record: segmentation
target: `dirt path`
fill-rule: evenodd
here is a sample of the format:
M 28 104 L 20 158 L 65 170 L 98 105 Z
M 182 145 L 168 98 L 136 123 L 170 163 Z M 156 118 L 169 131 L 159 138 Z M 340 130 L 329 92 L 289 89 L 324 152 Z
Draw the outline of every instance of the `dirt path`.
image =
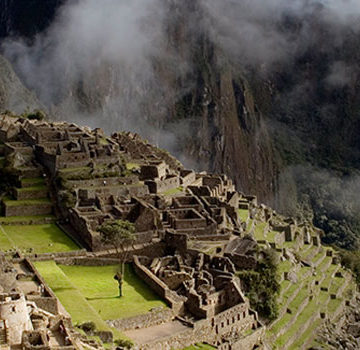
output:
M 179 321 L 173 321 L 159 325 L 141 329 L 134 330 L 123 332 L 126 336 L 134 340 L 137 344 L 142 344 L 166 337 L 189 329 Z

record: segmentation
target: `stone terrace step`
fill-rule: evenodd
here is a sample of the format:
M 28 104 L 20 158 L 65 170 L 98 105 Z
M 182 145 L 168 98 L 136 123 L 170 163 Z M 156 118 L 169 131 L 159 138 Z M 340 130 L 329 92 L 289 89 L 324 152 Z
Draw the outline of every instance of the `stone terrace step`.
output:
M 297 315 L 295 322 L 289 327 L 285 333 L 278 337 L 275 343 L 276 349 L 283 350 L 289 349 L 295 341 L 299 341 L 307 329 L 312 325 L 315 320 L 319 318 L 319 314 L 317 311 L 317 302 L 315 297 L 313 300 L 311 300 L 301 312 L 301 313 Z
M 21 183 L 21 188 L 24 188 L 36 186 L 43 185 L 45 184 L 45 180 L 41 177 L 36 177 L 34 178 L 24 178 L 20 179 Z
M 317 253 L 313 258 L 313 263 L 315 267 L 318 267 L 326 257 L 326 251 L 327 250 L 323 249 Z
M 40 177 L 42 176 L 42 172 L 41 168 L 35 167 L 22 167 L 24 168 L 19 168 L 22 177 L 33 178 Z
M 44 185 L 37 185 L 35 186 L 22 188 L 18 188 L 14 189 L 15 198 L 18 200 L 36 199 L 41 198 L 46 198 L 48 194 L 48 188 Z
M 0 217 L 0 224 L 5 225 L 27 225 L 38 224 L 36 225 L 53 223 L 56 221 L 56 217 L 52 215 L 37 215 L 33 216 L 16 216 L 4 217 Z
M 5 209 L 5 217 L 14 216 L 22 216 L 43 215 L 47 215 L 52 213 L 52 205 L 51 201 L 47 198 L 38 199 L 20 200 L 12 200 L 7 198 L 3 200 L 3 202 Z

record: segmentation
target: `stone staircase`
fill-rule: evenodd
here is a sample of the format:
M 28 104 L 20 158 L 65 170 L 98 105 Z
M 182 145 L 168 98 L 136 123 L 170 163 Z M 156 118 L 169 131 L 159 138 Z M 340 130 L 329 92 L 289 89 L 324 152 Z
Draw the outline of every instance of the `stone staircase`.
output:
M 8 329 L 6 325 L 6 321 L 2 321 L 4 320 L 0 321 L 0 345 L 5 345 L 7 344 L 8 334 Z

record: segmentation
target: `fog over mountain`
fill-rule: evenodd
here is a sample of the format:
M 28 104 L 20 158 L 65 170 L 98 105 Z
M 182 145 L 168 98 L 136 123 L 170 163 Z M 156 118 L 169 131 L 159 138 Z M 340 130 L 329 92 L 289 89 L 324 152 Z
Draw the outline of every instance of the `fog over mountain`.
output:
M 355 0 L 294 0 L 290 1 L 280 0 L 181 0 L 102 0 L 53 1 L 52 11 L 39 1 L 29 12 L 44 13 L 42 17 L 35 17 L 35 23 L 14 26 L 15 1 L 6 0 L 1 6 L 2 51 L 26 86 L 33 91 L 54 117 L 102 127 L 107 131 L 122 129 L 137 131 L 144 137 L 178 155 L 186 165 L 226 173 L 233 177 L 239 189 L 256 194 L 262 200 L 277 206 L 282 211 L 297 215 L 308 215 L 327 232 L 329 242 L 335 241 L 347 247 L 355 247 L 360 219 L 357 214 L 358 200 L 352 195 L 359 185 L 360 141 L 358 137 L 360 129 L 360 56 L 360 3 Z

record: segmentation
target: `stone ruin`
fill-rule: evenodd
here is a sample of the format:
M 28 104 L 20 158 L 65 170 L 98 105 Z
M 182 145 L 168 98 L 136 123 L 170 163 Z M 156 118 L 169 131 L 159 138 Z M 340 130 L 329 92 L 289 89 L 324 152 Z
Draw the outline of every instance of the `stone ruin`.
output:
M 176 335 L 156 344 L 141 344 L 141 349 L 168 349 L 178 346 L 190 345 L 200 341 L 215 345 L 220 349 L 251 349 L 262 346 L 265 329 L 243 293 L 236 271 L 255 269 L 259 260 L 260 244 L 264 248 L 273 248 L 282 254 L 282 259 L 295 259 L 294 254 L 287 250 L 285 243 L 290 241 L 299 250 L 305 245 L 319 246 L 321 232 L 310 225 L 283 217 L 265 205 L 258 205 L 256 198 L 237 192 L 231 180 L 224 175 L 216 175 L 185 169 L 173 156 L 149 144 L 133 133 L 116 133 L 107 138 L 100 128 L 94 130 L 67 123 L 53 123 L 0 116 L 0 141 L 4 143 L 2 151 L 6 164 L 11 164 L 19 180 L 23 177 L 45 177 L 52 206 L 38 209 L 35 214 L 54 212 L 62 229 L 92 252 L 74 259 L 76 264 L 82 259 L 95 259 L 97 255 L 114 257 L 116 253 L 102 242 L 99 226 L 109 220 L 120 219 L 132 222 L 135 227 L 136 241 L 126 249 L 132 252 L 127 258 L 134 263 L 135 272 L 158 294 L 167 302 L 171 310 L 166 319 L 179 320 L 188 327 L 181 339 Z M 33 290 L 29 293 L 12 291 L 0 298 L 3 303 L 20 303 L 22 312 L 20 329 L 17 335 L 8 334 L 10 316 L 0 317 L 0 339 L 16 339 L 26 348 L 73 347 L 70 335 L 55 346 L 44 329 L 57 332 L 72 328 L 67 319 L 58 315 L 57 299 L 38 276 L 43 291 Z M 3 202 L 6 216 L 19 215 Z M 285 272 L 281 280 L 290 278 L 292 274 Z M 26 282 L 28 272 L 17 280 Z M 312 266 L 304 258 L 300 263 L 305 266 Z M 261 232 L 255 226 L 255 222 L 261 222 Z M 31 267 L 32 279 L 37 271 Z M 242 216 L 242 211 L 247 211 L 247 217 Z M 26 260 L 26 265 L 31 266 L 30 261 Z M 157 319 L 158 324 L 166 321 Z
M 4 255 L 0 255 L 0 287 L 2 291 L 0 295 L 0 349 L 52 350 L 68 350 L 83 349 L 94 350 L 100 346 L 95 342 L 90 341 L 76 332 L 72 325 L 70 318 L 63 315 L 60 311 L 60 304 L 55 296 L 42 279 L 32 264 L 28 259 L 17 258 L 11 263 L 5 259 Z

